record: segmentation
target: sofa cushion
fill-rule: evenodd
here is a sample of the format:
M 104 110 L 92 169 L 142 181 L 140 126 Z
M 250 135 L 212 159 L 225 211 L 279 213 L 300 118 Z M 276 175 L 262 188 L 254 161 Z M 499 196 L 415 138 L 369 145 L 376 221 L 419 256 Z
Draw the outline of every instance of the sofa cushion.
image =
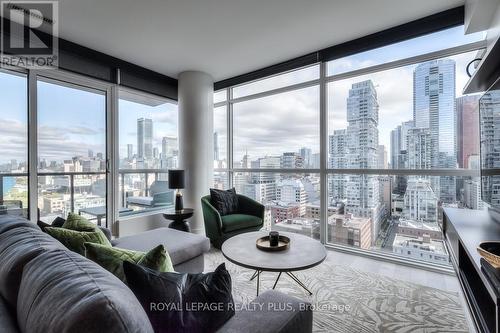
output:
M 204 236 L 176 230 L 168 228 L 158 228 L 152 230 L 146 231 L 135 235 L 123 237 L 113 240 L 113 246 L 121 248 L 145 252 L 154 246 L 159 244 L 163 244 L 171 259 L 174 266 L 189 260 L 206 252 L 210 249 L 210 240 Z
M 123 262 L 126 261 L 139 264 L 148 268 L 162 272 L 174 272 L 170 258 L 164 249 L 163 245 L 159 245 L 147 252 L 143 252 L 123 249 L 92 243 L 85 243 L 85 256 L 110 272 L 124 282 L 125 282 L 125 276 L 123 270 Z
M 232 214 L 228 215 L 222 216 L 222 227 L 224 232 L 229 232 L 246 228 L 252 227 L 256 227 L 262 224 L 262 219 L 258 217 L 252 215 L 240 214 Z
M 220 214 L 222 216 L 238 212 L 238 197 L 234 188 L 227 190 L 210 189 L 211 203 L 213 207 L 215 207 Z
M 160 273 L 128 262 L 124 262 L 124 271 L 130 287 L 139 300 L 149 317 L 155 332 L 169 333 L 184 332 L 196 333 L 209 332 L 214 332 L 234 315 L 234 304 L 231 292 L 231 278 L 223 263 L 214 272 L 203 274 Z M 168 305 L 165 307 L 158 307 L 161 305 Z
M 142 197 L 136 196 L 138 197 L 129 197 L 127 198 L 127 202 L 130 204 L 134 204 L 144 206 L 152 206 L 153 204 L 153 197 Z
M 291 296 L 279 292 L 274 290 L 270 290 L 261 294 L 255 299 L 240 310 L 223 326 L 216 333 L 247 333 L 262 332 L 285 333 L 297 333 L 312 332 L 312 326 L 313 314 L 311 304 Z
M 69 212 L 68 217 L 62 226 L 62 228 L 78 231 L 94 231 L 97 229 L 97 225 L 87 220 L 87 219 L 80 215 Z
M 69 249 L 85 257 L 85 248 L 84 243 L 88 242 L 111 246 L 111 244 L 102 231 L 98 230 L 90 232 L 86 231 L 78 231 L 62 228 L 47 227 L 45 230 L 48 234 L 61 242 L 65 246 Z
M 40 229 L 45 232 L 45 228 L 50 227 L 62 227 L 66 221 L 66 220 L 61 217 L 56 217 L 51 224 L 46 223 L 42 221 L 41 220 L 37 221 L 37 224 Z
M 21 331 L 34 333 L 57 332 L 87 333 L 100 332 L 153 332 L 152 328 L 147 316 L 142 307 L 130 289 L 125 286 L 120 280 L 93 262 L 75 253 L 65 250 L 56 250 L 42 253 L 27 264 L 24 270 L 21 282 L 17 307 L 17 313 L 18 321 Z
M 24 226 L 29 228 L 40 229 L 34 224 L 22 217 L 9 215 L 3 215 L 1 216 L 0 217 L 0 234 L 7 231 L 20 226 Z
M 0 332 L 5 333 L 18 333 L 19 331 L 18 326 L 17 328 L 16 318 L 11 312 L 3 298 L 0 295 Z
M 46 251 L 58 249 L 64 249 L 64 246 L 56 240 L 40 231 L 37 227 L 33 228 L 20 223 L 20 226 L 9 230 L 0 234 L 0 293 L 11 308 L 15 309 L 17 301 L 19 287 L 23 270 L 26 264 L 40 254 Z

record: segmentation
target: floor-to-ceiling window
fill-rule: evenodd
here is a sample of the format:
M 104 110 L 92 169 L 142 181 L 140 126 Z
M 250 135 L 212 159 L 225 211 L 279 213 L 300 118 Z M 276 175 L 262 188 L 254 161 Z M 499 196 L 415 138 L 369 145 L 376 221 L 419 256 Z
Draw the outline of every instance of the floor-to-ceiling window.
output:
M 0 214 L 11 214 L 24 216 L 26 217 L 28 213 L 28 90 L 27 77 L 25 74 L 12 71 L 6 71 L 2 70 L 0 73 L 0 99 L 1 103 L 0 110 L 0 149 L 1 152 L 0 157 Z
M 119 97 L 119 215 L 126 216 L 154 210 L 173 207 L 174 197 L 174 191 L 168 188 L 168 170 L 178 168 L 178 113 L 176 104 L 168 100 L 138 92 L 126 90 L 120 90 Z
M 217 100 L 215 107 L 214 139 L 222 132 L 229 134 L 228 164 L 215 163 L 215 182 L 218 187 L 234 186 L 237 191 L 266 204 L 267 225 L 274 229 L 292 231 L 322 239 L 327 244 L 439 265 L 449 263 L 448 254 L 441 235 L 440 222 L 443 207 L 480 209 L 485 207 L 479 196 L 478 165 L 479 154 L 478 95 L 463 96 L 462 91 L 468 79 L 465 68 L 484 45 L 482 33 L 464 36 L 462 27 L 456 27 L 418 38 L 300 69 L 216 92 L 230 98 Z M 228 186 L 220 180 L 220 173 L 228 173 L 230 177 Z
M 50 223 L 57 216 L 66 217 L 69 212 L 81 214 L 102 224 L 106 217 L 106 198 L 107 194 L 106 171 L 107 167 L 106 142 L 106 92 L 61 81 L 39 77 L 37 81 L 37 136 L 38 204 L 40 219 Z

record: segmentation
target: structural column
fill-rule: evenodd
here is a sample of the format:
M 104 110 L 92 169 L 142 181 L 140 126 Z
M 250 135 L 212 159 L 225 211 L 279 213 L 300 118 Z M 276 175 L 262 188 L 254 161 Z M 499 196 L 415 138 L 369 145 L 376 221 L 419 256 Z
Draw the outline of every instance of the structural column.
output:
M 186 180 L 186 187 L 184 191 L 184 207 L 195 208 L 195 213 L 189 222 L 193 233 L 204 233 L 204 225 L 200 197 L 209 194 L 209 188 L 213 186 L 213 86 L 213 80 L 211 76 L 205 73 L 196 71 L 187 71 L 181 73 L 178 78 L 179 135 L 179 168 L 185 170 Z

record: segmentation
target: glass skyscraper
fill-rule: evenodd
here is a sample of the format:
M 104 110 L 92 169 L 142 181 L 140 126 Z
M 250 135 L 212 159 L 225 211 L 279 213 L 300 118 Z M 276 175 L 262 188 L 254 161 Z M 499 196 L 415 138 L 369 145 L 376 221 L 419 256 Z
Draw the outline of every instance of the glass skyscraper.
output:
M 453 169 L 457 167 L 456 148 L 456 126 L 455 103 L 455 61 L 448 59 L 431 61 L 418 65 L 415 70 L 413 83 L 414 87 L 413 96 L 414 107 L 413 112 L 415 128 L 428 128 L 430 132 L 430 142 L 431 146 L 430 163 L 431 169 Z M 433 177 L 432 186 L 437 195 L 442 201 L 451 203 L 456 201 L 456 182 L 454 177 Z
M 153 126 L 152 119 L 143 118 L 139 118 L 137 121 L 137 148 L 138 158 L 148 160 L 153 157 L 152 146 L 153 130 Z

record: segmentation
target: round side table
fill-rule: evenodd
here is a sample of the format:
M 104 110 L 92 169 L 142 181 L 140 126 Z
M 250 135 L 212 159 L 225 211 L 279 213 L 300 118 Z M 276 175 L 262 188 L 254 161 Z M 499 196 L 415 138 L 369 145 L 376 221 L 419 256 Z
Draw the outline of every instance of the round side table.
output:
M 190 217 L 192 217 L 194 213 L 194 209 L 188 208 L 179 211 L 173 210 L 175 209 L 168 210 L 163 214 L 164 218 L 168 220 L 172 221 L 168 227 L 174 229 L 187 232 L 190 232 L 190 227 L 187 221 Z

